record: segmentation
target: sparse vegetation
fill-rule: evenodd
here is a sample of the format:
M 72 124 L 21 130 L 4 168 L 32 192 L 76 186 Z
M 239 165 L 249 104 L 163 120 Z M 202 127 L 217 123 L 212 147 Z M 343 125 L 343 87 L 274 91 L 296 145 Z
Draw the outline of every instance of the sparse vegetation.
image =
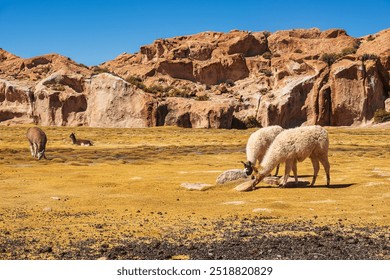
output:
M 267 51 L 268 52 L 263 53 L 262 57 L 266 59 L 271 59 L 272 57 L 272 56 L 271 52 Z
M 193 96 L 189 91 L 188 89 L 181 90 L 177 88 L 171 87 L 170 88 L 166 94 L 166 96 L 173 97 L 178 97 L 189 98 Z
M 160 92 L 160 94 L 167 93 L 171 88 L 170 86 L 166 87 L 159 85 L 153 85 L 149 87 L 146 87 L 144 90 L 149 93 L 155 94 L 159 94 Z
M 371 41 L 375 40 L 375 37 L 371 35 L 370 34 L 367 38 L 367 41 Z
M 339 54 L 333 53 L 325 53 L 321 55 L 320 60 L 325 62 L 329 66 L 331 66 L 340 56 Z
M 350 47 L 348 48 L 344 48 L 341 53 L 341 56 L 347 56 L 345 55 L 355 54 L 357 50 L 357 48 L 354 48 Z
M 102 68 L 98 66 L 96 66 L 92 68 L 93 74 L 95 75 L 103 73 L 111 73 L 109 69 L 108 71 L 108 68 Z
M 261 90 L 260 88 L 260 92 L 263 96 L 264 95 L 268 93 L 268 89 L 266 88 L 262 88 Z
M 125 80 L 129 83 L 146 92 L 158 95 L 172 97 L 178 97 L 189 98 L 193 96 L 190 92 L 190 89 L 186 88 L 182 89 L 183 90 L 171 86 L 153 85 L 149 87 L 147 86 L 143 83 L 141 78 L 133 76 L 128 76 Z
M 360 45 L 361 42 L 359 41 L 352 47 L 345 48 L 339 53 L 325 53 L 320 56 L 320 60 L 325 62 L 329 67 L 339 59 L 343 57 L 348 55 L 355 54 Z
M 82 63 L 77 64 L 81 67 L 85 68 L 89 68 L 89 67 Z
M 244 124 L 246 128 L 253 128 L 260 127 L 260 124 L 255 116 L 249 116 L 244 120 Z
M 209 96 L 206 94 L 204 95 L 200 95 L 195 97 L 195 100 L 198 101 L 206 101 L 210 100 Z
M 362 55 L 362 61 L 373 60 L 377 60 L 378 56 L 377 58 L 377 55 L 373 54 L 366 54 L 368 53 Z
M 225 82 L 227 86 L 231 87 L 235 85 L 235 82 L 231 79 L 227 79 Z
M 141 81 L 143 80 L 139 78 L 134 76 L 130 76 L 126 78 L 125 81 L 135 86 L 140 89 L 144 90 L 146 87 L 146 85 Z
M 263 73 L 265 76 L 270 77 L 273 75 L 272 71 L 267 69 L 263 69 L 259 71 L 261 72 L 259 73 Z
M 51 87 L 50 88 L 55 91 L 65 91 L 65 86 L 61 84 L 53 84 L 49 86 Z
M 382 123 L 385 122 L 390 121 L 390 112 L 388 112 L 384 109 L 378 109 L 374 114 L 374 122 L 378 123 Z

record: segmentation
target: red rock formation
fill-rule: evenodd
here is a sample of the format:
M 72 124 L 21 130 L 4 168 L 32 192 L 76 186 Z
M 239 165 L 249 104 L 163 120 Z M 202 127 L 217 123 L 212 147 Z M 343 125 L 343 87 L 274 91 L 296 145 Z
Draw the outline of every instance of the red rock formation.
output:
M 351 38 L 344 30 L 334 29 L 323 31 L 313 28 L 282 31 L 273 33 L 234 31 L 228 33 L 208 32 L 166 39 L 158 39 L 150 45 L 141 47 L 140 52 L 133 54 L 121 54 L 115 59 L 94 67 L 86 67 L 60 55 L 52 54 L 24 59 L 0 49 L 0 123 L 37 123 L 44 125 L 127 127 L 143 127 L 161 125 L 175 125 L 185 127 L 220 128 L 243 127 L 259 123 L 264 126 L 274 124 L 290 127 L 306 124 L 337 125 L 354 125 L 370 123 L 376 110 L 383 108 L 388 104 L 390 63 L 390 29 L 360 38 Z
M 233 104 L 223 102 L 203 101 L 197 101 L 190 99 L 183 100 L 182 98 L 172 98 L 160 104 L 159 103 L 157 125 L 163 125 L 176 126 L 190 128 L 231 128 L 231 126 L 233 115 Z

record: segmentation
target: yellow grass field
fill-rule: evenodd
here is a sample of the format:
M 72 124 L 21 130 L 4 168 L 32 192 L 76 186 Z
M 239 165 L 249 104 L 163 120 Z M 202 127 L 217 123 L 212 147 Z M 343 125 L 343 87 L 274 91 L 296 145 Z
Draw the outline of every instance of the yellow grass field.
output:
M 5 249 L 10 247 L 5 242 L 14 242 L 15 250 L 0 249 L 0 259 L 47 259 L 54 258 L 51 253 L 69 248 L 81 240 L 98 240 L 94 246 L 101 246 L 102 242 L 112 246 L 111 240 L 120 240 L 130 236 L 134 238 L 163 238 L 184 228 L 194 229 L 187 235 L 189 239 L 209 234 L 216 222 L 226 219 L 239 219 L 263 217 L 274 223 L 310 222 L 319 226 L 340 224 L 367 227 L 390 227 L 390 129 L 370 128 L 328 128 L 330 140 L 331 187 L 325 187 L 325 176 L 322 166 L 315 187 L 294 187 L 280 188 L 261 183 L 258 189 L 250 192 L 237 192 L 233 190 L 237 182 L 221 185 L 215 185 L 216 176 L 227 169 L 242 168 L 240 161 L 245 159 L 245 147 L 248 137 L 254 130 L 239 130 L 187 129 L 168 127 L 133 129 L 42 127 L 48 138 L 46 154 L 48 160 L 35 160 L 31 156 L 25 134 L 29 126 L 0 126 L 0 235 Z M 310 159 L 298 164 L 298 173 L 301 180 L 311 181 L 312 169 Z M 94 147 L 73 146 L 68 135 L 74 131 L 77 137 L 93 140 Z M 213 185 L 202 191 L 185 189 L 181 183 L 203 183 Z M 39 249 L 46 246 L 51 249 Z

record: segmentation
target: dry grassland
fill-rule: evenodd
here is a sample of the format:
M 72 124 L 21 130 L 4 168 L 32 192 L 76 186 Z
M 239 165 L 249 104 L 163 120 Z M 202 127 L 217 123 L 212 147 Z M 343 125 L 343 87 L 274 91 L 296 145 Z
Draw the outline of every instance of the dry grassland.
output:
M 215 178 L 226 169 L 241 168 L 240 160 L 245 160 L 245 146 L 247 138 L 253 130 L 219 130 L 185 129 L 169 127 L 138 129 L 122 129 L 47 127 L 43 128 L 48 137 L 47 160 L 38 161 L 31 157 L 25 134 L 28 126 L 1 127 L 0 128 L 0 259 L 34 259 L 69 258 L 68 254 L 83 241 L 90 250 L 96 249 L 103 257 L 106 247 L 112 247 L 117 240 L 144 238 L 167 239 L 172 234 L 185 231 L 186 238 L 200 238 L 212 233 L 216 223 L 225 219 L 243 220 L 261 217 L 275 224 L 307 222 L 317 226 L 334 225 L 386 228 L 390 226 L 390 129 L 328 128 L 330 139 L 331 187 L 326 187 L 324 171 L 321 167 L 315 188 L 291 186 L 283 189 L 261 183 L 256 191 L 241 193 L 231 190 L 238 184 L 215 185 Z M 298 173 L 302 180 L 311 181 L 312 169 L 309 159 L 298 165 Z M 74 131 L 78 137 L 93 140 L 94 147 L 73 146 L 68 135 Z M 181 183 L 204 183 L 213 185 L 205 191 L 191 191 L 182 187 Z M 295 232 L 270 232 L 269 236 L 282 234 L 299 236 L 299 230 Z M 84 257 L 80 252 L 72 258 Z M 386 234 L 381 237 L 389 239 Z M 223 237 L 215 235 L 215 239 Z

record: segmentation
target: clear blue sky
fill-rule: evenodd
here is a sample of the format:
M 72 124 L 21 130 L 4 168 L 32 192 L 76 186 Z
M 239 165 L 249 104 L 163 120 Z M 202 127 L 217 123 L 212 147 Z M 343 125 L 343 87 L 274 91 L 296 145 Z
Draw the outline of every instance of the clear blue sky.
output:
M 147 0 L 139 1 L 109 0 L 105 1 L 97 0 L 90 1 L 76 0 L 62 1 L 58 0 L 46 1 L 0 0 L 0 47 L 16 55 L 26 58 L 49 53 L 58 53 L 69 57 L 77 62 L 89 65 L 97 65 L 105 61 L 113 59 L 123 52 L 136 53 L 142 45 L 150 44 L 156 39 L 193 34 L 205 31 L 216 31 L 227 32 L 233 29 L 256 31 L 273 31 L 290 29 L 318 27 L 322 30 L 333 28 L 344 28 L 350 36 L 358 37 L 374 33 L 390 27 L 390 0 L 354 1 L 329 0 L 325 1 L 304 1 L 300 0 L 284 1 L 275 0 L 261 1 L 242 0 L 238 1 L 214 1 L 210 0 L 182 1 L 169 0 L 161 1 Z

